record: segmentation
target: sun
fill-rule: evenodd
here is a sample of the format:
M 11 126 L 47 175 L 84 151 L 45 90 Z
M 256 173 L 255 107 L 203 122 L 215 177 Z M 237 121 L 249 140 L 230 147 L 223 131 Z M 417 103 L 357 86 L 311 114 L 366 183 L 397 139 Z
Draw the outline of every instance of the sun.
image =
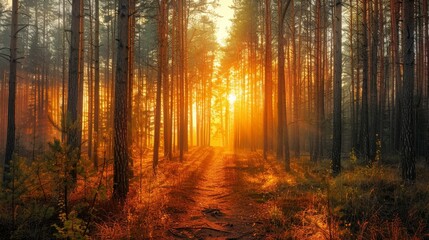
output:
M 233 105 L 235 102 L 237 98 L 235 94 L 234 93 L 230 93 L 228 96 L 228 100 L 231 105 Z

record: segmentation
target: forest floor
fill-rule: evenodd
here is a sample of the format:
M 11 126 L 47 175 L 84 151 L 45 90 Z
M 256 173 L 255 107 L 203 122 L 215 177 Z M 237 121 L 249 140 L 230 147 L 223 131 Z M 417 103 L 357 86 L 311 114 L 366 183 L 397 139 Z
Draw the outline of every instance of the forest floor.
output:
M 156 174 L 152 171 L 152 156 L 149 151 L 133 153 L 133 175 L 127 200 L 123 206 L 111 200 L 112 172 L 113 161 L 103 157 L 103 167 L 97 171 L 83 172 L 76 188 L 69 196 L 69 219 L 58 219 L 56 192 L 58 181 L 51 169 L 51 160 L 57 160 L 56 155 L 38 159 L 29 166 L 24 158 L 18 162 L 16 178 L 17 190 L 14 194 L 19 201 L 11 214 L 11 202 L 7 194 L 0 194 L 0 233 L 15 239 L 52 239 L 56 236 L 73 239 L 82 239 L 84 234 L 92 239 L 331 239 L 429 239 L 429 175 L 428 166 L 421 158 L 416 165 L 418 180 L 413 184 L 405 183 L 400 179 L 399 156 L 387 156 L 369 166 L 359 161 L 353 152 L 342 160 L 342 173 L 334 179 L 330 173 L 330 159 L 323 159 L 317 162 L 310 161 L 308 155 L 291 159 L 291 172 L 286 172 L 283 164 L 271 154 L 264 160 L 261 151 L 238 150 L 233 152 L 222 148 L 212 147 L 190 148 L 182 161 L 176 158 L 170 160 L 160 159 Z M 86 166 L 92 165 L 87 162 L 82 162 Z M 45 169 L 42 176 L 39 169 Z
M 96 238 L 111 239 L 129 238 L 134 239 L 286 239 L 290 238 L 323 239 L 329 238 L 329 231 L 327 223 L 326 196 L 320 190 L 324 184 L 321 179 L 316 179 L 297 163 L 292 164 L 293 172 L 285 173 L 283 164 L 272 158 L 264 160 L 260 152 L 241 151 L 237 152 L 226 151 L 221 148 L 208 147 L 192 149 L 183 162 L 178 160 L 161 161 L 157 175 L 143 180 L 143 200 L 139 193 L 131 193 L 126 216 L 116 217 L 109 222 L 104 222 L 98 226 L 98 231 L 95 235 Z M 331 226 L 331 233 L 336 229 Z M 146 171 L 145 176 L 152 175 Z
M 109 216 L 98 219 L 92 237 L 100 239 L 357 239 L 421 239 L 428 237 L 429 191 L 426 181 L 421 181 L 410 187 L 405 187 L 401 183 L 396 164 L 376 165 L 370 168 L 345 160 L 343 173 L 334 180 L 330 175 L 330 165 L 328 159 L 315 163 L 304 157 L 292 159 L 291 172 L 284 172 L 284 165 L 271 156 L 265 161 L 260 152 L 240 151 L 232 152 L 219 148 L 208 147 L 191 149 L 183 161 L 177 159 L 161 161 L 155 176 L 150 168 L 150 155 L 148 155 L 140 169 L 135 169 L 135 175 L 128 201 L 124 208 L 116 213 L 108 210 Z M 418 164 L 418 174 L 424 179 L 428 174 L 424 165 Z

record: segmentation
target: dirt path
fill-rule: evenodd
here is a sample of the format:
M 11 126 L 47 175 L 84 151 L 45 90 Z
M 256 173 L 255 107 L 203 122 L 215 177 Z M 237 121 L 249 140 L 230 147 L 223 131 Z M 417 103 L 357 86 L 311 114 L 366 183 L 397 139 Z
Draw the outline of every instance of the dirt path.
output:
M 242 192 L 236 190 L 240 188 L 240 182 L 237 176 L 236 158 L 234 154 L 225 152 L 218 148 L 207 148 L 198 156 L 193 156 L 199 158 L 195 163 L 193 170 L 173 189 L 169 194 L 169 199 L 166 208 L 171 220 L 171 225 L 167 227 L 167 234 L 170 238 L 197 239 L 258 239 L 258 226 L 261 222 L 258 218 L 258 212 L 250 199 L 243 198 Z
M 182 162 L 178 159 L 161 162 L 156 176 L 152 175 L 150 164 L 143 175 L 143 190 L 142 198 L 136 193 L 130 201 L 126 214 L 112 218 L 115 221 L 100 224 L 97 239 L 268 239 L 329 239 L 329 229 L 327 223 L 327 210 L 326 197 L 322 179 L 315 175 L 326 176 L 328 166 L 318 167 L 308 160 L 291 162 L 293 171 L 288 173 L 284 171 L 284 164 L 271 157 L 263 160 L 262 153 L 245 151 L 227 152 L 220 148 L 207 147 L 203 148 L 191 148 Z M 138 189 L 138 185 L 132 189 Z

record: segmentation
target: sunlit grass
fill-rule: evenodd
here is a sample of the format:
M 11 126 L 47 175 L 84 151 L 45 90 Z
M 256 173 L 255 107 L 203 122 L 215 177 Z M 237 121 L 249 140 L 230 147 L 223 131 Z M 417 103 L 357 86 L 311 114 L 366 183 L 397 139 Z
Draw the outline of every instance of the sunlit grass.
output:
M 381 165 L 377 164 L 371 167 L 360 165 L 355 161 L 345 160 L 343 171 L 336 179 L 332 178 L 330 174 L 330 160 L 311 162 L 308 158 L 296 159 L 292 161 L 292 170 L 290 174 L 281 171 L 283 164 L 273 159 L 266 160 L 249 158 L 243 161 L 243 165 L 249 161 L 253 161 L 257 168 L 243 168 L 242 177 L 249 187 L 249 196 L 256 202 L 265 207 L 267 221 L 272 223 L 272 229 L 267 229 L 279 238 L 306 239 L 420 239 L 424 236 L 429 236 L 427 232 L 429 220 L 429 186 L 423 181 L 418 181 L 413 185 L 403 185 L 396 164 Z M 424 171 L 424 166 L 418 164 L 418 174 L 424 178 L 428 177 L 428 173 Z
M 399 173 L 399 169 L 394 165 L 379 165 L 377 164 L 372 167 L 360 166 L 355 165 L 350 167 L 351 170 L 346 171 L 336 179 L 330 182 L 332 190 L 330 198 L 334 207 L 333 212 L 339 221 L 354 235 L 364 239 L 376 239 L 381 237 L 385 239 L 400 239 L 419 238 L 425 234 L 429 234 L 422 232 L 428 227 L 429 211 L 429 186 L 420 180 L 413 185 L 404 184 L 401 179 Z M 429 175 L 423 171 L 424 167 L 418 164 L 417 168 L 419 175 L 425 178 Z

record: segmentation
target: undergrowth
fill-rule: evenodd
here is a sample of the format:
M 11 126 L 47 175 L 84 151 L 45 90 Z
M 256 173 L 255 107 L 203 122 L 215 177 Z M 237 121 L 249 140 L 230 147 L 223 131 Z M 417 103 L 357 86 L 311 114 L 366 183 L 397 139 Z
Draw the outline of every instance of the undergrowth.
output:
M 96 171 L 88 170 L 84 171 L 83 165 L 88 165 L 88 159 L 82 158 L 77 165 L 78 183 L 73 187 L 70 180 L 67 166 L 73 165 L 73 161 L 66 157 L 67 147 L 57 140 L 49 143 L 49 149 L 44 153 L 36 156 L 31 159 L 15 155 L 11 162 L 11 170 L 8 185 L 1 188 L 0 199 L 0 233 L 3 239 L 84 239 L 88 237 L 89 229 L 93 225 L 88 215 L 90 207 L 89 200 L 86 196 L 93 196 L 94 192 L 89 189 L 98 189 L 95 184 L 98 175 Z M 65 187 L 74 191 L 68 195 L 68 201 L 65 203 L 64 192 Z
M 350 154 L 350 158 L 343 163 L 343 172 L 337 178 L 332 178 L 329 171 L 330 167 L 330 161 L 311 162 L 308 158 L 292 159 L 292 171 L 288 173 L 282 172 L 283 164 L 274 159 L 263 160 L 258 155 L 253 158 L 241 157 L 247 161 L 252 161 L 257 168 L 242 168 L 241 177 L 249 187 L 248 194 L 255 202 L 262 205 L 266 212 L 265 217 L 270 224 L 266 230 L 274 238 L 289 239 L 429 239 L 429 188 L 425 180 L 429 178 L 429 174 L 423 165 L 417 165 L 419 179 L 414 185 L 404 185 L 400 178 L 399 171 L 396 163 L 382 165 L 380 161 L 371 167 L 359 164 L 354 151 Z M 383 159 L 383 163 L 396 162 L 391 159 Z M 263 188 L 271 181 L 271 187 Z
M 397 168 L 391 165 L 375 165 L 370 167 L 357 166 L 353 167 L 353 171 L 347 170 L 343 172 L 340 176 L 330 181 L 332 192 L 330 199 L 334 208 L 333 213 L 336 218 L 340 223 L 342 227 L 348 229 L 352 237 L 363 239 L 421 239 L 429 237 L 429 188 L 423 179 L 427 179 L 428 174 L 423 171 L 423 166 L 419 166 L 421 180 L 414 184 L 403 184 L 399 176 Z

